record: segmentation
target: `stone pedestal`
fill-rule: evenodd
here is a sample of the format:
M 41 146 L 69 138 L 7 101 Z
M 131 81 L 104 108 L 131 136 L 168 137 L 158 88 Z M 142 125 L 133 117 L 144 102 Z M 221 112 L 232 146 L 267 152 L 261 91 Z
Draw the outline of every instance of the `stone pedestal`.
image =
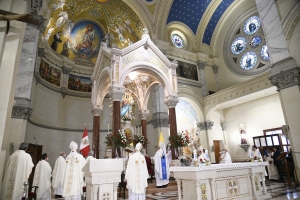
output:
M 90 161 L 84 166 L 82 170 L 84 174 L 86 185 L 86 199 L 90 200 L 107 199 L 117 200 L 117 190 L 119 182 L 121 182 L 121 173 L 123 170 L 123 159 L 95 159 Z

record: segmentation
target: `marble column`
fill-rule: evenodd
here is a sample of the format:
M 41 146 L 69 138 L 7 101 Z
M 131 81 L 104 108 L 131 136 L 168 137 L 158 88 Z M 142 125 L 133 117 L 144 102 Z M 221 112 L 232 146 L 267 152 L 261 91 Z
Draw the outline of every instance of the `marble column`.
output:
M 217 91 L 220 91 L 220 88 L 218 74 L 218 67 L 215 65 L 212 66 L 215 78 L 216 87 Z
M 124 94 L 124 89 L 120 87 L 113 87 L 112 90 L 111 94 L 113 102 L 113 107 L 112 124 L 112 132 L 113 134 L 117 133 L 117 131 L 121 129 L 121 125 L 120 108 L 120 103 Z M 112 158 L 115 158 L 116 156 L 116 150 L 114 146 L 112 146 Z
M 175 135 L 177 134 L 177 130 L 176 113 L 175 108 L 178 102 L 178 97 L 176 96 L 169 96 L 165 98 L 165 104 L 168 106 L 169 110 L 169 119 L 170 133 L 170 137 L 171 135 Z M 176 154 L 175 156 L 175 152 L 176 150 L 178 153 L 178 149 L 176 149 L 171 146 L 172 154 L 172 160 L 177 159 Z
M 225 145 L 227 145 L 227 141 L 226 130 L 226 124 L 227 123 L 223 122 L 220 124 L 223 132 L 224 144 Z
M 200 70 L 200 78 L 201 84 L 202 96 L 204 97 L 208 95 L 208 93 L 206 85 L 205 71 L 204 71 L 207 64 L 208 63 L 201 61 L 199 61 L 198 60 L 197 65 Z
M 100 150 L 99 146 L 100 142 L 100 117 L 101 113 L 103 110 L 103 106 L 95 105 L 94 104 L 91 111 L 93 115 L 93 134 L 92 147 L 92 151 L 94 151 L 94 154 L 95 158 L 99 159 L 100 157 Z
M 300 138 L 299 134 L 300 128 L 299 120 L 300 116 L 299 101 L 300 103 L 300 92 L 299 88 L 300 82 L 300 68 L 294 59 L 290 57 L 288 46 L 281 24 L 280 15 L 275 0 L 263 1 L 265 0 L 256 0 L 258 11 L 262 22 L 262 26 L 268 47 L 271 62 L 272 66 L 269 79 L 273 85 L 277 87 L 286 124 L 289 127 L 288 132 L 288 136 L 291 144 L 292 152 L 300 152 L 300 147 L 297 142 Z M 300 177 L 300 154 L 295 153 L 293 156 L 297 176 Z
M 146 120 L 149 115 L 149 110 L 141 110 L 140 109 L 139 114 L 141 121 L 142 135 L 145 137 L 143 138 L 147 138 L 147 127 Z M 145 150 L 145 154 L 147 155 L 147 146 L 144 146 Z
M 151 93 L 152 101 L 152 112 L 151 123 L 153 126 L 153 135 L 149 136 L 148 140 L 154 141 L 154 144 L 150 144 L 152 148 L 148 148 L 148 154 L 153 156 L 156 152 L 157 147 L 160 133 L 162 133 L 166 144 L 169 136 L 169 129 L 168 131 L 169 126 L 169 122 L 168 109 L 164 102 L 164 96 L 165 98 L 163 86 L 159 85 L 158 85 L 153 88 L 153 89 Z M 154 137 L 155 138 L 150 138 L 150 137 Z
M 8 157 L 7 150 L 6 148 L 3 148 L 5 137 L 7 137 L 9 133 L 9 129 L 11 120 L 11 116 L 14 99 L 15 88 L 22 48 L 22 44 L 23 42 L 26 25 L 25 23 L 14 20 L 15 21 L 10 21 L 10 31 L 6 34 L 7 25 L 7 21 L 0 21 L 0 89 L 1 93 L 0 104 L 0 138 L 1 160 L 3 161 L 2 157 Z M 13 1 L 7 0 L 0 1 L 0 6 L 1 10 L 3 10 L 21 14 L 27 13 L 27 2 L 22 0 L 17 0 Z M 5 162 L 0 162 L 0 169 L 3 169 Z M 2 180 L 3 171 L 0 171 L 0 180 Z
M 212 153 L 211 147 L 213 146 L 212 131 L 212 127 L 214 123 L 214 122 L 209 121 L 205 121 L 203 122 L 198 122 L 197 125 L 198 129 L 199 127 L 200 133 L 200 141 L 202 137 L 203 139 L 204 137 L 204 142 L 206 138 L 206 142 L 208 146 L 207 147 L 207 148 L 211 162 L 215 162 L 215 156 L 213 151 Z

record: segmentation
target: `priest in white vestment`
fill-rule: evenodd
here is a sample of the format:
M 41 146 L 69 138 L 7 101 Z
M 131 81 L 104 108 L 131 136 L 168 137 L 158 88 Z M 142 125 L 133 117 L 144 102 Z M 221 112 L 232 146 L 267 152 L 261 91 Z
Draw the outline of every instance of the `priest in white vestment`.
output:
M 63 190 L 64 188 L 63 194 L 63 198 L 64 196 L 66 200 L 80 200 L 81 198 L 81 194 L 83 183 L 83 174 L 82 169 L 86 162 L 83 156 L 77 152 L 78 147 L 77 143 L 76 143 L 72 141 L 70 145 L 71 153 L 67 156 L 66 161 L 66 169 L 63 182 Z
M 162 142 L 160 142 L 159 145 L 159 149 L 156 153 L 154 157 L 155 173 L 156 182 L 156 186 L 159 188 L 163 187 L 167 187 L 167 186 L 169 182 L 169 175 L 170 175 L 168 159 L 166 156 L 166 151 L 165 144 Z
M 274 155 L 274 151 L 273 153 L 269 148 L 267 151 L 267 155 L 264 156 L 265 160 L 270 163 L 269 164 L 267 167 L 269 176 L 270 181 L 271 180 L 279 180 L 279 175 L 277 169 L 277 168 L 274 164 L 272 156 Z
M 222 152 L 220 153 L 224 156 L 221 156 L 220 160 L 220 164 L 231 163 L 232 163 L 232 160 L 230 155 L 229 152 L 228 152 L 226 147 L 225 146 L 222 148 Z
M 255 144 L 254 146 L 253 144 L 252 149 L 250 152 L 249 158 L 250 156 L 250 158 L 254 158 L 257 157 L 257 159 L 262 158 L 261 155 L 260 151 L 259 150 Z
M 36 165 L 33 182 L 32 187 L 37 186 L 36 192 L 37 196 L 37 199 L 46 200 L 51 200 L 51 180 L 50 182 L 52 169 L 51 167 L 47 161 L 48 161 L 48 157 L 46 153 L 45 152 L 42 156 L 42 160 Z M 32 190 L 34 191 L 35 189 L 33 188 Z
M 31 173 L 34 166 L 31 156 L 27 153 L 25 152 L 29 144 L 25 143 L 21 143 L 19 147 L 19 150 L 17 150 L 9 157 L 4 174 L 4 176 L 0 197 L 1 200 L 20 200 L 22 199 L 23 191 L 23 183 L 28 180 L 29 176 Z
M 145 158 L 140 152 L 142 148 L 142 144 L 141 143 L 137 143 L 135 148 L 136 152 L 130 156 L 128 162 L 125 175 L 125 179 L 127 180 L 127 186 L 126 186 L 128 190 L 129 200 L 145 200 L 146 198 L 145 196 L 146 192 L 145 190 L 148 185 L 147 180 L 149 177 L 147 166 Z
M 89 160 L 96 159 L 94 156 L 94 152 L 93 151 L 89 151 L 88 156 L 86 158 L 86 162 L 87 164 Z
M 65 156 L 66 158 L 66 153 L 63 151 L 61 151 L 59 156 L 56 161 L 55 164 L 52 176 L 52 186 L 54 190 L 55 198 L 62 198 L 63 192 L 63 187 L 62 185 L 65 171 L 66 163 Z

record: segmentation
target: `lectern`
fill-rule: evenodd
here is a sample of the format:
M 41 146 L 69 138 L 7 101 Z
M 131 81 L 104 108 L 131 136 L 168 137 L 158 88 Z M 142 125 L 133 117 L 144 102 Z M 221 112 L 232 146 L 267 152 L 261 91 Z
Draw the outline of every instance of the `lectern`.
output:
M 93 159 L 88 161 L 82 170 L 84 174 L 86 185 L 86 199 L 89 200 L 105 199 L 117 200 L 117 190 L 119 182 L 121 182 L 121 173 L 123 170 L 123 159 Z

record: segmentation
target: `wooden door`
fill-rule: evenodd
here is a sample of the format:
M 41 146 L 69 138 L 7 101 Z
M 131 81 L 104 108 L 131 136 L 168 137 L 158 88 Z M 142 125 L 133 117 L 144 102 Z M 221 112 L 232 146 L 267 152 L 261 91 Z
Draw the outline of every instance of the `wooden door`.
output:
M 216 163 L 220 163 L 220 159 L 219 161 L 220 155 L 220 145 L 219 141 L 215 140 L 213 141 L 214 149 Z
M 35 172 L 35 168 L 37 164 L 41 159 L 42 151 L 43 146 L 41 145 L 33 144 L 29 143 L 26 152 L 31 155 L 34 166 L 28 180 L 29 184 L 29 187 L 32 187 L 34 172 Z

